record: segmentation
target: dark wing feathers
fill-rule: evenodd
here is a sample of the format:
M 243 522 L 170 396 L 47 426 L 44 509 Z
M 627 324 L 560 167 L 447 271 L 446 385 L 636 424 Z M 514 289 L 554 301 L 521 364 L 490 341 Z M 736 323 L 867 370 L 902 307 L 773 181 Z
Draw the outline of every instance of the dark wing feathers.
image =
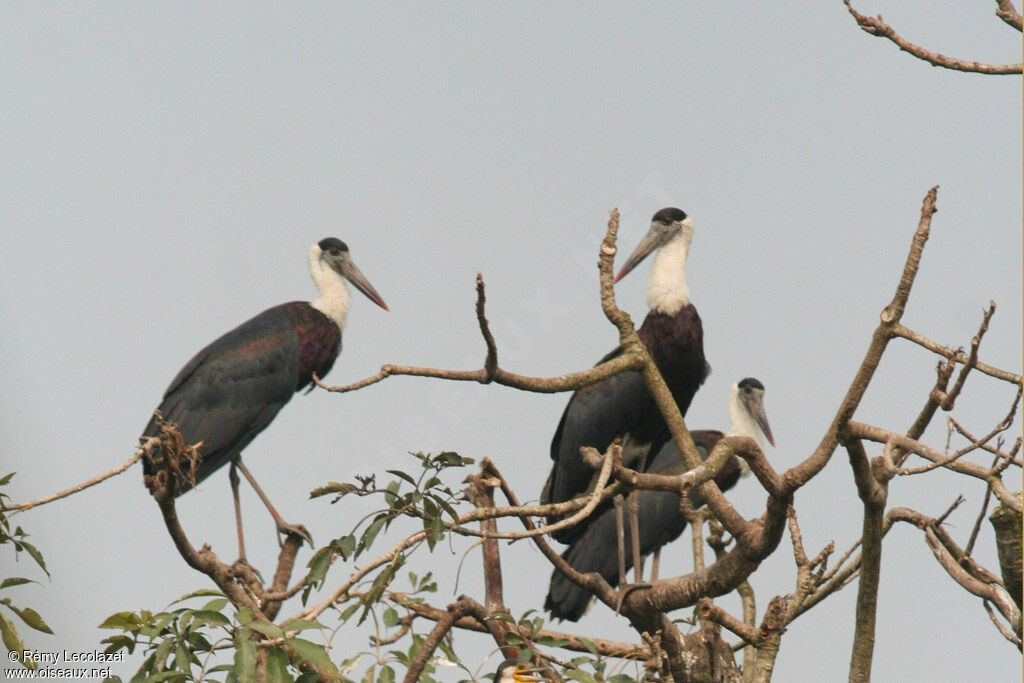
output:
M 593 487 L 597 474 L 582 461 L 579 451 L 581 446 L 591 446 L 604 453 L 616 436 L 623 436 L 623 461 L 627 466 L 645 469 L 641 458 L 659 450 L 670 438 L 669 431 L 640 373 L 630 371 L 615 375 L 596 384 L 576 391 L 566 407 L 551 444 L 552 470 L 541 494 L 541 503 L 558 503 L 574 498 Z M 704 357 L 702 323 L 695 308 L 690 304 L 673 316 L 650 311 L 637 333 L 655 360 L 681 411 L 684 416 L 695 393 L 708 374 L 709 368 Z M 552 533 L 555 539 L 567 544 L 579 536 L 590 522 L 586 520 L 572 527 Z M 618 347 L 603 358 L 603 362 L 622 354 Z M 549 524 L 558 517 L 548 517 Z
M 580 534 L 561 556 L 578 572 L 598 572 L 613 587 L 618 584 L 617 532 L 614 509 L 608 506 L 605 510 L 595 512 Z M 679 509 L 679 498 L 674 492 L 638 491 L 638 512 L 641 555 L 645 556 L 678 538 L 686 528 L 687 521 Z M 593 600 L 592 594 L 586 589 L 571 582 L 557 570 L 553 571 L 545 606 L 553 618 L 578 621 Z M 646 471 L 659 474 L 681 474 L 686 470 L 674 441 L 669 441 L 660 448 Z M 735 457 L 728 460 L 714 479 L 723 491 L 732 488 L 738 479 L 741 468 Z M 691 433 L 702 459 L 706 459 L 714 445 L 724 434 L 713 430 L 696 430 Z M 687 493 L 695 509 L 703 506 L 706 502 L 695 488 Z M 630 535 L 625 533 L 626 568 L 633 567 Z
M 576 391 L 566 407 L 552 441 L 550 451 L 553 467 L 541 498 L 543 503 L 569 500 L 587 490 L 597 474 L 584 463 L 579 453 L 580 447 L 591 446 L 603 453 L 617 436 L 629 433 L 643 442 L 643 436 L 636 433 L 643 417 L 656 408 L 640 374 L 630 370 L 613 376 L 603 381 Z M 622 353 L 617 349 L 600 361 L 604 362 Z
M 179 373 L 171 383 L 158 409 L 165 420 L 176 423 L 187 445 L 202 442 L 199 452 L 203 459 L 196 474 L 196 482 L 201 481 L 237 454 L 269 424 L 294 393 L 299 372 L 298 340 L 291 319 L 282 307 L 275 307 L 264 312 L 224 335 L 199 352 Z M 145 436 L 156 435 L 155 414 L 144 432 Z M 178 494 L 191 488 L 187 482 L 179 482 Z

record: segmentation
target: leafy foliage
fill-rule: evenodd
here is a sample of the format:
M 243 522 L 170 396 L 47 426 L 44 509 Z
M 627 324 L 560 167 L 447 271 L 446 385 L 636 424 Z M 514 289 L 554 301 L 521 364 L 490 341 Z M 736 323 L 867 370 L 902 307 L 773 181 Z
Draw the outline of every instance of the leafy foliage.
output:
M 50 577 L 43 556 L 35 546 L 27 541 L 28 534 L 19 525 L 12 528 L 8 512 L 9 497 L 2 488 L 10 483 L 15 473 L 10 473 L 0 478 L 0 545 L 12 545 L 16 559 L 20 553 L 24 552 Z M 13 619 L 6 614 L 4 610 L 0 610 L 0 635 L 7 651 L 20 653 L 17 659 L 24 667 L 35 670 L 37 663 L 22 656 L 26 649 Z M 0 597 L 0 604 L 16 616 L 26 625 L 35 630 L 49 634 L 54 633 L 38 612 L 29 607 L 20 607 L 14 604 L 9 596 Z M 0 581 L 0 592 L 17 586 L 37 582 L 24 577 L 9 577 Z
M 375 651 L 356 653 L 335 664 L 329 656 L 329 633 L 315 640 L 298 637 L 301 632 L 326 628 L 314 620 L 292 620 L 277 624 L 255 618 L 248 608 L 238 609 L 222 592 L 202 589 L 185 595 L 160 612 L 121 612 L 111 615 L 99 627 L 122 631 L 103 640 L 107 653 L 142 650 L 146 657 L 131 680 L 194 680 L 247 681 L 264 670 L 269 681 L 313 681 L 320 673 L 349 682 L 349 675 L 360 669 L 362 683 L 394 681 L 407 668 L 427 636 L 411 628 L 409 604 L 423 601 L 423 595 L 436 592 L 438 586 L 431 574 L 406 573 L 402 594 L 393 593 L 392 584 L 398 579 L 408 556 L 424 545 L 430 552 L 449 532 L 448 524 L 458 521 L 457 506 L 466 500 L 461 488 L 452 488 L 442 480 L 446 470 L 469 466 L 473 461 L 450 451 L 435 455 L 412 453 L 419 467 L 411 474 L 401 470 L 388 470 L 394 479 L 379 487 L 376 475 L 356 477 L 354 482 L 333 482 L 312 492 L 311 497 L 333 496 L 332 505 L 349 496 L 381 498 L 385 505 L 362 518 L 351 531 L 319 548 L 308 563 L 301 599 L 304 605 L 313 591 L 321 589 L 334 562 L 361 559 L 399 518 L 418 520 L 421 530 L 416 540 L 389 556 L 335 602 L 342 623 L 356 617 L 360 624 L 371 619 L 377 630 Z M 472 675 L 446 642 L 439 645 L 443 666 L 455 666 Z M 419 680 L 434 681 L 438 663 L 429 662 Z M 198 607 L 181 605 L 202 598 L 208 600 Z M 405 643 L 383 653 L 378 646 Z
M 147 655 L 131 681 L 196 680 L 249 681 L 254 677 L 259 661 L 263 659 L 268 681 L 316 681 L 316 670 L 337 672 L 324 646 L 297 636 L 304 631 L 323 629 L 322 625 L 312 620 L 291 620 L 279 625 L 255 619 L 248 609 L 235 610 L 228 598 L 218 591 L 204 589 L 185 595 L 162 612 L 119 612 L 108 617 L 99 627 L 123 632 L 104 639 L 106 654 L 125 650 L 130 654 L 140 647 Z M 211 598 L 198 608 L 172 606 L 200 598 Z M 228 664 L 226 654 L 233 649 L 233 656 Z M 221 651 L 225 653 L 224 658 L 214 656 Z M 217 674 L 225 674 L 223 679 L 213 678 Z

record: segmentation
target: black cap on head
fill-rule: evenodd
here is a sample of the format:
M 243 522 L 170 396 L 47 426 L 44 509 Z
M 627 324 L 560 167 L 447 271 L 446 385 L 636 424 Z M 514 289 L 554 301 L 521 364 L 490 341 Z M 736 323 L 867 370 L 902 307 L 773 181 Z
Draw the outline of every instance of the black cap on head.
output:
M 346 244 L 338 238 L 333 237 L 329 237 L 321 240 L 318 245 L 323 252 L 338 251 L 348 252 L 348 248 Z
M 764 391 L 765 387 L 758 379 L 752 377 L 748 377 L 741 380 L 737 385 L 742 389 L 756 389 Z
M 687 218 L 687 214 L 680 209 L 673 207 L 669 207 L 659 210 L 652 218 L 652 222 L 660 222 L 666 225 L 668 225 L 674 222 L 681 222 Z

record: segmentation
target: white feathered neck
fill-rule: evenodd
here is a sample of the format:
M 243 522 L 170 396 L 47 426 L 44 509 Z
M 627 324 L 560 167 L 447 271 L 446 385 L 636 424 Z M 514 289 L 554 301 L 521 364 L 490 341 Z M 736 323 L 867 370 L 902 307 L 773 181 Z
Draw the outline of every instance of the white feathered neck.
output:
M 686 261 L 693 233 L 693 225 L 688 216 L 683 222 L 683 229 L 657 250 L 655 254 L 647 290 L 647 303 L 653 311 L 669 315 L 674 315 L 691 303 L 686 278 Z
M 740 395 L 739 383 L 733 385 L 729 398 L 729 409 L 732 435 L 752 437 L 762 451 L 766 451 L 766 441 L 763 433 L 758 424 L 753 418 L 743 402 Z M 740 457 L 741 465 L 741 476 L 746 476 L 750 472 L 748 463 Z
M 343 330 L 350 305 L 350 298 L 345 279 L 337 272 L 325 264 L 321 259 L 322 251 L 318 244 L 314 243 L 309 251 L 308 260 L 312 278 L 320 294 L 318 298 L 310 302 L 313 307 L 326 315 L 337 324 L 339 330 Z

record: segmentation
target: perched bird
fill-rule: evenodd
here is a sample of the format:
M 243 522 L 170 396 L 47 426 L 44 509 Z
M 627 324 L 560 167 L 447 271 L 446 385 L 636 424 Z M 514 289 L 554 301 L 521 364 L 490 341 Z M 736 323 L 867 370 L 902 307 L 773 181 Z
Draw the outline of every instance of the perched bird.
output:
M 552 441 L 550 451 L 553 467 L 541 496 L 541 504 L 564 502 L 586 492 L 596 480 L 596 473 L 582 461 L 579 448 L 587 445 L 603 453 L 616 437 L 623 437 L 623 464 L 636 468 L 649 453 L 655 453 L 672 437 L 639 371 L 627 371 L 575 391 L 566 407 Z M 662 374 L 681 412 L 685 415 L 693 397 L 710 370 L 705 360 L 701 319 L 690 299 L 685 274 L 686 260 L 693 234 L 693 221 L 679 208 L 665 208 L 654 214 L 649 231 L 623 265 L 615 280 L 620 280 L 652 252 L 656 251 L 647 290 L 647 301 L 651 309 L 637 333 Z M 554 539 L 567 543 L 583 533 L 589 523 L 585 521 L 553 533 Z M 603 358 L 603 362 L 622 354 L 621 348 L 617 348 Z M 552 515 L 547 522 L 557 521 L 558 517 Z
M 597 572 L 614 587 L 619 583 L 617 528 L 614 509 L 605 509 L 561 555 L 573 568 L 582 573 Z M 645 490 L 638 492 L 639 547 L 641 555 L 646 556 L 679 537 L 687 526 L 687 520 L 680 509 L 680 497 L 674 493 Z M 764 385 L 755 378 L 745 378 L 732 387 L 729 400 L 732 434 L 753 437 L 763 449 L 762 435 L 774 446 L 774 441 L 763 406 Z M 573 583 L 556 569 L 553 573 L 544 607 L 554 618 L 578 622 L 594 598 L 588 590 Z M 674 441 L 669 441 L 662 446 L 646 470 L 650 473 L 676 475 L 684 473 L 686 468 Z M 723 492 L 733 487 L 741 475 L 747 472 L 747 462 L 733 455 L 724 464 L 713 479 Z M 695 430 L 690 433 L 702 458 L 706 460 L 717 442 L 724 436 L 722 432 L 713 430 Z M 706 502 L 698 489 L 693 488 L 686 494 L 695 510 Z M 627 567 L 632 565 L 631 538 L 625 535 Z
M 520 683 L 541 681 L 545 679 L 535 674 L 543 669 L 532 666 L 529 662 L 525 662 L 513 657 L 505 660 L 499 665 L 494 675 L 494 683 Z
M 239 453 L 268 425 L 293 394 L 312 384 L 313 373 L 322 378 L 330 370 L 341 349 L 341 336 L 351 302 L 345 279 L 386 311 L 388 306 L 351 259 L 347 245 L 333 236 L 312 245 L 308 255 L 309 268 L 320 296 L 312 302 L 295 301 L 272 307 L 229 331 L 197 353 L 176 376 L 164 394 L 163 400 L 144 430 L 143 437 L 158 435 L 157 415 L 176 425 L 186 444 L 197 444 L 200 458 L 194 470 L 172 478 L 175 496 L 186 492 L 228 462 L 232 463 L 231 480 L 237 514 L 239 510 L 235 467 L 240 468 L 270 510 L 280 533 L 300 530 L 285 523 L 242 464 Z M 152 489 L 150 477 L 157 472 L 157 465 L 148 458 L 144 460 L 144 476 Z M 238 529 L 241 557 L 245 557 L 239 514 Z

